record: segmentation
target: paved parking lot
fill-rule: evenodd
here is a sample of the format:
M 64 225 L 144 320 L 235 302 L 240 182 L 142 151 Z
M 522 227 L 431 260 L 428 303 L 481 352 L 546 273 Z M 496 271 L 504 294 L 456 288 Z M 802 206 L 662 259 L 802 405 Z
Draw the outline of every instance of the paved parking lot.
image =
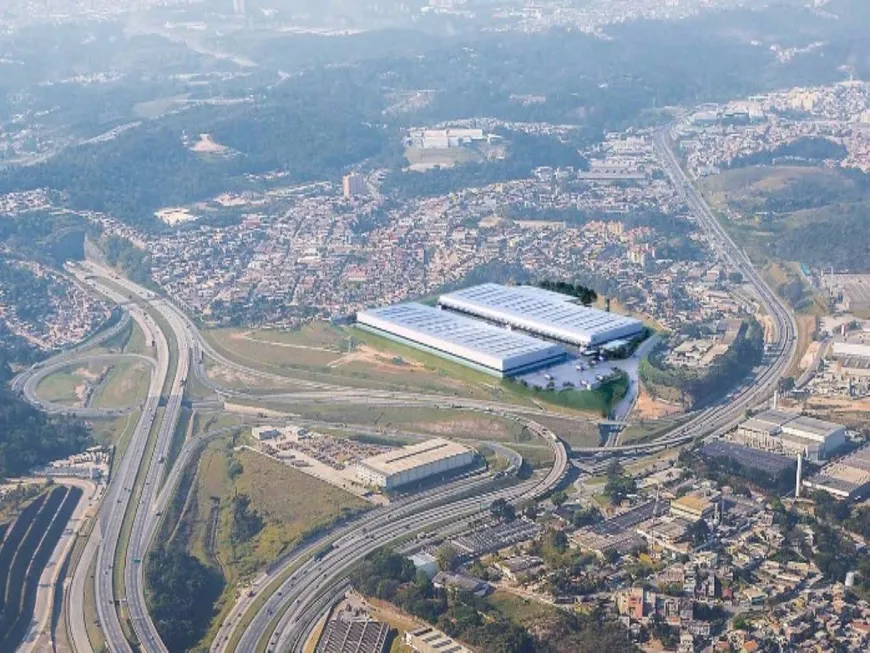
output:
M 598 377 L 605 378 L 618 368 L 627 371 L 626 361 L 611 361 L 597 362 L 594 358 L 581 357 L 569 358 L 566 362 L 522 375 L 518 378 L 526 381 L 530 387 L 546 388 L 551 381 L 557 390 L 574 387 L 580 390 L 598 387 L 601 381 Z

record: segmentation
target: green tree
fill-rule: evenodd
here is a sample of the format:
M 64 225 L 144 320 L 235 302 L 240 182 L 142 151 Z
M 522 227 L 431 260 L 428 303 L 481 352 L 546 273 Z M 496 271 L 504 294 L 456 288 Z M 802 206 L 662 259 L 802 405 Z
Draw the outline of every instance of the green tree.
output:
M 198 559 L 179 548 L 160 545 L 148 556 L 145 571 L 148 590 L 149 610 L 154 619 L 155 625 L 168 649 L 172 651 L 190 650 L 204 636 L 213 615 L 213 605 L 223 588 L 223 580 L 220 573 L 202 564 Z
M 493 501 L 490 506 L 490 512 L 493 517 L 502 521 L 509 522 L 515 520 L 515 508 L 504 499 L 499 498 Z
M 625 473 L 618 461 L 614 461 L 609 467 L 607 473 L 607 481 L 604 492 L 610 499 L 613 504 L 617 504 L 630 495 L 636 493 L 637 489 L 636 479 Z
M 555 506 L 560 507 L 566 502 L 568 498 L 566 493 L 562 490 L 557 490 L 551 495 L 550 500 Z
M 456 549 L 451 544 L 443 544 L 436 552 L 436 562 L 439 570 L 444 571 L 454 571 L 458 565 L 459 559 L 459 555 Z

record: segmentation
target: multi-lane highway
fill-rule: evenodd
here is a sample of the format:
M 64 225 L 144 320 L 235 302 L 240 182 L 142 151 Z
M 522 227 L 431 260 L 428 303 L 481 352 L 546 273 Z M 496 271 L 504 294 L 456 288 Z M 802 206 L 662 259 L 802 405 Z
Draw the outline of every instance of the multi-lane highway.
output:
M 795 357 L 797 328 L 793 314 L 767 285 L 744 254 L 723 229 L 710 209 L 685 176 L 667 142 L 667 134 L 663 131 L 656 138 L 657 147 L 674 181 L 682 191 L 686 201 L 697 217 L 700 226 L 706 231 L 724 259 L 752 286 L 771 322 L 772 330 L 771 344 L 762 365 L 754 371 L 755 376 L 746 382 L 725 401 L 698 413 L 687 423 L 653 443 L 607 448 L 612 452 L 634 452 L 677 445 L 702 436 L 719 433 L 731 427 L 743 414 L 746 409 L 767 399 Z M 356 530 L 319 561 L 305 563 L 290 575 L 278 591 L 272 595 L 244 633 L 238 651 L 260 643 L 267 634 L 265 623 L 271 623 L 273 614 L 286 609 L 270 642 L 277 650 L 297 650 L 321 610 L 330 604 L 334 592 L 344 585 L 348 567 L 361 556 L 401 536 L 404 529 L 419 530 L 438 520 L 460 519 L 468 507 L 463 501 L 454 501 L 406 519 L 393 518 L 379 530 L 370 528 L 364 534 Z M 406 400 L 388 394 L 377 396 L 367 395 L 366 400 Z M 305 394 L 309 400 L 314 398 L 314 393 L 295 393 L 297 397 Z M 603 448 L 595 447 L 588 452 L 601 452 Z M 287 566 L 300 563 L 289 560 Z M 409 400 L 421 401 L 419 395 Z M 338 399 L 333 391 L 331 401 Z M 359 391 L 354 391 L 356 397 L 359 402 Z M 222 651 L 219 642 L 216 651 Z
M 485 477 L 469 483 L 455 483 L 372 513 L 365 523 L 355 524 L 334 541 L 332 548 L 318 560 L 308 557 L 310 552 L 295 556 L 273 571 L 272 578 L 280 577 L 287 569 L 296 568 L 267 599 L 244 632 L 235 650 L 254 650 L 259 642 L 269 634 L 269 627 L 275 616 L 287 609 L 279 625 L 285 640 L 297 638 L 305 622 L 300 616 L 312 611 L 312 606 L 319 605 L 323 595 L 332 596 L 344 582 L 351 566 L 370 552 L 415 532 L 426 530 L 445 523 L 455 527 L 457 523 L 487 509 L 490 503 L 498 498 L 514 501 L 537 498 L 547 493 L 561 481 L 567 468 L 567 452 L 563 444 L 551 433 L 539 425 L 530 424 L 536 434 L 544 438 L 554 451 L 554 465 L 544 477 L 518 484 L 505 485 L 494 479 Z M 211 649 L 216 653 L 225 652 L 237 614 L 228 619 L 229 627 L 224 629 L 224 636 Z M 285 641 L 278 647 L 284 649 Z
M 144 590 L 144 561 L 158 525 L 162 511 L 157 506 L 157 494 L 163 479 L 165 464 L 178 423 L 191 359 L 191 349 L 186 328 L 173 312 L 165 309 L 165 302 L 154 297 L 153 293 L 123 279 L 115 278 L 110 271 L 92 263 L 84 265 L 93 286 L 117 301 L 124 298 L 107 285 L 107 280 L 143 300 L 150 302 L 150 307 L 162 315 L 172 331 L 176 345 L 175 370 L 157 432 L 155 444 L 150 456 L 144 456 L 170 365 L 170 350 L 166 336 L 157 324 L 143 313 L 145 340 L 153 342 L 157 353 L 159 385 L 155 398 L 150 391 L 145 410 L 151 417 L 148 432 L 137 441 L 137 465 L 132 464 L 122 469 L 112 485 L 120 492 L 116 500 L 117 506 L 101 524 L 106 544 L 98 552 L 97 591 L 98 609 L 103 608 L 107 616 L 100 615 L 109 648 L 114 651 L 132 650 L 121 629 L 116 610 L 105 610 L 111 595 L 112 569 L 109 554 L 114 558 L 123 521 L 138 474 L 145 471 L 137 502 L 129 508 L 133 511 L 133 521 L 124 560 L 124 602 L 139 645 L 146 651 L 167 652 L 148 613 Z M 129 306 L 135 320 L 141 309 L 134 303 Z
M 417 531 L 434 528 L 443 523 L 459 524 L 495 498 L 518 500 L 543 494 L 559 484 L 567 465 L 567 452 L 557 437 L 533 420 L 540 415 L 588 422 L 586 417 L 570 417 L 558 412 L 491 401 L 387 390 L 353 388 L 282 377 L 243 366 L 213 349 L 181 310 L 147 290 L 92 264 L 86 264 L 81 278 L 118 303 L 123 304 L 154 346 L 155 370 L 141 416 L 101 509 L 99 522 L 73 577 L 73 590 L 82 589 L 90 560 L 97 556 L 96 588 L 98 613 L 111 651 L 131 651 L 120 625 L 112 583 L 115 553 L 126 511 L 133 510 L 133 523 L 124 565 L 125 604 L 142 650 L 166 651 L 145 608 L 142 564 L 183 465 L 176 463 L 171 472 L 163 468 L 177 424 L 189 368 L 206 385 L 222 395 L 270 400 L 388 405 L 424 405 L 447 409 L 466 409 L 502 415 L 520 421 L 554 447 L 555 465 L 544 478 L 517 484 L 474 474 L 439 488 L 372 511 L 322 541 L 305 547 L 264 575 L 251 595 L 244 595 L 232 609 L 211 650 L 223 653 L 236 634 L 236 627 L 255 601 L 265 603 L 242 634 L 237 650 L 254 650 L 279 619 L 272 642 L 280 647 L 296 647 L 322 609 L 344 584 L 350 565 L 368 552 Z M 770 320 L 772 335 L 765 361 L 746 382 L 725 401 L 693 415 L 690 420 L 650 444 L 574 449 L 580 453 L 620 452 L 637 453 L 678 444 L 728 428 L 747 410 L 768 397 L 792 361 L 796 350 L 796 325 L 793 315 L 752 266 L 745 254 L 736 246 L 684 174 L 670 148 L 666 129 L 656 135 L 656 146 L 675 184 L 721 255 L 749 283 Z M 281 383 L 288 390 L 266 396 L 222 388 L 206 375 L 203 355 L 231 369 Z M 168 323 L 178 347 L 177 363 L 152 453 L 146 460 L 145 454 L 171 364 L 167 336 L 137 304 L 127 300 L 133 296 L 148 303 Z M 77 650 L 88 650 L 82 611 L 73 607 L 67 617 Z M 137 505 L 128 505 L 140 469 L 142 485 Z M 315 561 L 311 554 L 327 540 L 332 547 Z M 195 442 L 184 447 L 179 463 L 194 454 Z M 122 286 L 127 298 L 110 286 Z M 18 388 L 25 391 L 26 378 Z
M 93 537 L 99 534 L 100 539 L 96 554 L 95 591 L 98 615 L 109 649 L 114 652 L 133 651 L 122 629 L 116 603 L 113 584 L 115 555 L 121 536 L 122 527 L 140 466 L 146 464 L 145 457 L 148 441 L 156 419 L 162 391 L 169 373 L 170 359 L 169 345 L 162 332 L 139 306 L 129 305 L 128 310 L 145 335 L 146 340 L 154 343 L 157 371 L 152 375 L 147 398 L 144 403 L 142 413 L 123 458 L 118 466 L 105 497 L 99 516 L 99 529 L 95 529 Z M 111 299 L 119 303 L 126 303 L 126 299 L 114 290 L 91 281 L 92 285 Z M 81 560 L 75 573 L 88 573 Z M 84 616 L 74 615 L 72 622 L 81 622 Z
M 156 499 L 164 474 L 165 465 L 178 424 L 190 360 L 190 351 L 184 327 L 179 325 L 177 320 L 170 316 L 168 320 L 177 344 L 177 362 L 175 375 L 166 403 L 166 407 L 159 429 L 154 452 L 148 464 L 144 485 L 141 492 L 139 505 L 134 507 L 135 514 L 126 555 L 124 574 L 129 616 L 140 644 L 148 651 L 167 652 L 152 621 L 148 615 L 144 589 L 144 560 L 157 529 L 162 511 L 157 508 Z

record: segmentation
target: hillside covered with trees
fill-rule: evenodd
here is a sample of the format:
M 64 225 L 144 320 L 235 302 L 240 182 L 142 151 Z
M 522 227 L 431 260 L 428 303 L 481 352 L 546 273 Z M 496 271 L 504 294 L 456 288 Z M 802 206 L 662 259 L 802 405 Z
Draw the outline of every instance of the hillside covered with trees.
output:
M 651 394 L 673 400 L 681 400 L 693 409 L 701 408 L 727 393 L 733 387 L 760 361 L 764 351 L 763 329 L 757 321 L 751 320 L 742 327 L 734 342 L 727 352 L 715 360 L 709 368 L 700 373 L 696 371 L 668 367 L 663 362 L 660 351 L 641 362 L 639 369 L 640 377 Z
M 4 387 L 0 388 L 0 479 L 25 474 L 33 467 L 83 450 L 90 443 L 90 434 L 83 422 L 63 417 L 51 417 L 32 407 L 19 396 L 5 388 L 5 383 L 12 375 L 8 364 L 0 357 L 0 380 Z

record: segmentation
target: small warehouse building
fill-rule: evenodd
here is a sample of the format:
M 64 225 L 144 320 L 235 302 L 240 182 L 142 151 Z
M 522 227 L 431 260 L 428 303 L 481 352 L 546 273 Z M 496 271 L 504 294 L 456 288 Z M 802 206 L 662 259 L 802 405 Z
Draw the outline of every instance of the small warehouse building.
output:
M 484 319 L 490 322 L 582 348 L 600 345 L 618 339 L 629 339 L 644 333 L 643 323 L 636 319 L 584 306 L 573 297 L 531 286 L 504 286 L 493 283 L 486 283 L 443 295 L 439 299 L 439 305 L 450 310 Z
M 855 501 L 870 496 L 870 446 L 866 446 L 850 454 L 824 466 L 819 473 L 803 481 L 803 487 L 813 490 L 822 490 L 841 500 Z
M 568 355 L 560 346 L 425 305 L 412 302 L 363 311 L 357 314 L 357 326 L 362 329 L 415 348 L 435 354 L 497 377 L 513 376 L 563 361 Z
M 718 497 L 713 498 L 701 496 L 697 494 L 689 493 L 672 501 L 670 505 L 670 514 L 674 516 L 690 522 L 697 522 L 703 519 L 710 519 L 714 514 Z
M 475 459 L 475 452 L 469 448 L 442 438 L 435 438 L 424 442 L 364 459 L 357 464 L 357 476 L 363 484 L 389 490 L 470 465 Z

